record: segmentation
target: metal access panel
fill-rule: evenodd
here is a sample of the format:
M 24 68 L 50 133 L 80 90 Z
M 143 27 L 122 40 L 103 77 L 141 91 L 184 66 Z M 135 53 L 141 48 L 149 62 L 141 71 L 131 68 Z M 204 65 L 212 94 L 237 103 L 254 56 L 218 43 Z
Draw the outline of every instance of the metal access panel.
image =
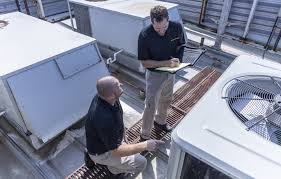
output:
M 96 93 L 96 89 L 95 84 L 98 79 L 108 74 L 107 70 L 97 47 L 95 39 L 77 33 L 56 25 L 19 13 L 9 13 L 0 17 L 8 21 L 8 25 L 0 29 L 0 38 L 2 42 L 0 46 L 1 51 L 0 56 L 0 111 L 5 110 L 7 119 L 28 139 L 34 147 L 38 149 L 61 133 L 86 115 L 92 99 Z M 15 33 L 19 28 L 23 31 L 28 31 L 31 36 L 25 36 Z

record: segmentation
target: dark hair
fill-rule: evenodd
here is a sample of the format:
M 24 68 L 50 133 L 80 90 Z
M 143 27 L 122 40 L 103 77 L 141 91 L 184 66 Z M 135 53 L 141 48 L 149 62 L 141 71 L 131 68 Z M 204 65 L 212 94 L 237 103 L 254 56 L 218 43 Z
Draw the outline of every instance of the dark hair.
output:
M 154 7 L 153 7 L 150 12 L 151 21 L 153 24 L 155 19 L 156 22 L 160 22 L 164 20 L 165 19 L 169 20 L 167 19 L 169 19 L 168 12 L 167 8 L 159 5 L 158 5 Z

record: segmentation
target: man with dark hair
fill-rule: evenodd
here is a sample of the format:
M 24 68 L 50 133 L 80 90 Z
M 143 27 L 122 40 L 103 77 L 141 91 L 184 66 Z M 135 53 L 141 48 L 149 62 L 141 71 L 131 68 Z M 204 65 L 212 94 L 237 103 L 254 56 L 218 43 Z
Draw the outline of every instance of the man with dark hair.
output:
M 134 144 L 127 144 L 123 142 L 124 136 L 123 112 L 119 99 L 123 91 L 120 82 L 115 77 L 107 76 L 98 80 L 96 85 L 98 93 L 94 98 L 91 104 L 87 117 L 85 126 L 86 134 L 86 140 L 87 148 L 90 158 L 96 163 L 107 166 L 110 172 L 116 175 L 127 173 L 138 173 L 144 170 L 147 162 L 145 158 L 138 153 L 146 150 L 148 151 L 152 151 L 156 149 L 157 145 L 163 143 L 162 141 L 154 140 L 150 140 Z M 123 178 L 119 176 L 110 177 L 113 178 Z
M 142 117 L 143 121 L 141 133 L 141 141 L 149 139 L 154 120 L 154 126 L 168 132 L 172 130 L 170 126 L 168 126 L 166 120 L 168 107 L 172 99 L 174 79 L 174 75 L 167 72 L 160 72 L 153 70 L 158 67 L 177 67 L 181 61 L 182 63 L 183 53 L 183 49 L 179 47 L 185 43 L 184 32 L 181 24 L 176 22 L 170 21 L 169 20 L 168 12 L 166 8 L 162 6 L 156 6 L 151 9 L 150 15 L 152 24 L 141 31 L 139 35 L 138 44 L 138 58 L 146 69 L 146 91 L 145 108 Z

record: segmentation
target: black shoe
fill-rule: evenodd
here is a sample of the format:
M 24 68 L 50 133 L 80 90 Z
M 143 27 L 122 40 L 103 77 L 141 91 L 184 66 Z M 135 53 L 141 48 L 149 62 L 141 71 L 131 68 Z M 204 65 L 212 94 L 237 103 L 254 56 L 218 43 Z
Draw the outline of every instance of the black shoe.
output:
M 84 151 L 84 159 L 85 165 L 86 165 L 88 169 L 93 169 L 95 166 L 96 165 L 95 162 L 92 161 L 87 151 Z
M 162 124 L 164 125 L 158 124 L 158 123 L 154 121 L 154 127 L 162 130 L 166 132 L 168 132 L 172 131 L 172 127 L 171 127 L 167 124 Z
M 140 139 L 139 142 L 143 142 L 149 140 L 149 139 L 142 138 L 140 135 Z
M 125 179 L 125 173 L 122 173 L 114 175 L 110 178 L 115 179 Z

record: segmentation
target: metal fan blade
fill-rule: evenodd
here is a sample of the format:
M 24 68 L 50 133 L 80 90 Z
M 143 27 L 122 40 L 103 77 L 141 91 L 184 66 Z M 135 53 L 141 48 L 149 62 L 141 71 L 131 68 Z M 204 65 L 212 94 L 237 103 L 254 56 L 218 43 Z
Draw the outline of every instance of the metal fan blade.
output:
M 251 100 L 260 100 L 269 101 L 273 101 L 273 99 L 263 98 L 251 98 L 237 97 L 231 97 L 223 96 L 222 99 L 227 99 L 225 98 L 230 99 L 236 99 Z
M 277 108 L 269 114 L 266 116 L 262 118 L 247 128 L 246 130 L 249 130 L 258 124 L 262 121 L 264 120 L 273 114 L 277 111 L 281 109 L 281 107 L 279 107 Z
M 281 86 L 280 85 L 273 77 L 270 77 L 274 84 L 281 90 Z
M 268 91 L 264 89 L 251 84 L 239 79 L 236 78 L 234 79 L 245 84 L 252 87 L 265 92 L 272 95 L 276 95 L 272 92 Z

